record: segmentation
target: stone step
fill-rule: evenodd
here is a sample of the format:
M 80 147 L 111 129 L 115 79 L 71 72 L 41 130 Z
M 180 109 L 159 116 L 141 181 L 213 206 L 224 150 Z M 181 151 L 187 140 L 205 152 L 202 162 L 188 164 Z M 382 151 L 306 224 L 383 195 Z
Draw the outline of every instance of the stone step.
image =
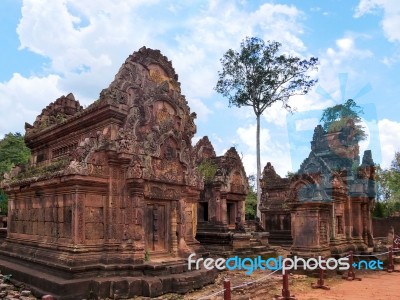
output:
M 0 257 L 0 263 L 3 272 L 7 274 L 12 272 L 14 279 L 18 277 L 18 281 L 29 282 L 26 286 L 32 293 L 41 297 L 42 295 L 51 294 L 57 299 L 64 300 L 71 300 L 87 298 L 94 299 L 103 299 L 107 298 L 116 299 L 122 299 L 131 298 L 135 296 L 156 297 L 166 293 L 173 292 L 185 293 L 191 290 L 199 288 L 204 285 L 214 282 L 218 273 L 216 269 L 212 270 L 207 270 L 203 269 L 188 271 L 176 274 L 170 273 L 158 276 L 150 275 L 133 275 L 136 271 L 132 271 L 132 275 L 124 274 L 119 275 L 117 270 L 113 276 L 95 277 L 92 276 L 72 279 L 63 278 L 56 275 L 37 270 L 33 270 L 27 266 L 13 263 Z M 158 266 L 142 266 L 147 267 L 157 270 Z M 161 266 L 160 269 L 166 268 L 166 266 Z
M 399 264 L 400 264 L 400 256 L 395 256 L 393 257 L 394 263 Z
M 100 278 L 93 280 L 91 285 L 92 297 L 97 299 L 100 296 L 115 299 L 125 299 L 135 297 L 133 296 L 157 297 L 164 294 L 173 292 L 183 294 L 188 292 L 194 289 L 198 289 L 207 284 L 213 283 L 217 274 L 217 270 L 206 270 L 202 269 L 180 274 L 157 276 L 127 277 Z

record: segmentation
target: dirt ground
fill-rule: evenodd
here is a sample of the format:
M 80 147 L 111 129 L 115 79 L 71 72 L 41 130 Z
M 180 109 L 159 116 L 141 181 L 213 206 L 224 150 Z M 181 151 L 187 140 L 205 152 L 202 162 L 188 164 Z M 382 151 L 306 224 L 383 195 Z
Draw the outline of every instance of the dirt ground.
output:
M 379 272 L 375 271 L 372 271 L 361 275 L 362 281 L 349 281 L 340 279 L 328 280 L 327 284 L 331 286 L 331 290 L 326 291 L 321 289 L 315 290 L 311 289 L 299 291 L 296 295 L 298 300 L 317 300 L 321 299 L 328 300 L 334 300 L 338 299 L 343 300 L 347 299 L 356 300 L 364 300 L 368 299 L 375 300 L 391 300 L 400 299 L 400 273 L 388 273 L 383 271 Z
M 291 295 L 295 295 L 297 300 L 334 300 L 338 299 L 343 300 L 391 300 L 400 299 L 400 273 L 389 273 L 382 271 L 375 271 L 363 272 L 359 271 L 357 274 L 363 281 L 351 281 L 343 280 L 340 275 L 331 274 L 324 282 L 331 288 L 330 290 L 312 289 L 311 284 L 316 283 L 317 279 L 303 275 L 290 275 L 289 288 Z M 231 287 L 235 287 L 248 282 L 259 280 L 259 281 L 245 287 L 234 288 L 231 300 L 262 300 L 273 299 L 274 295 L 281 295 L 282 283 L 282 276 L 274 274 L 266 277 L 267 274 L 260 271 L 256 272 L 249 276 L 244 275 L 243 272 L 234 272 L 230 271 L 220 273 L 218 278 L 215 283 L 204 288 L 184 295 L 168 294 L 156 299 L 181 300 L 223 300 L 223 292 L 219 293 L 223 288 L 223 281 L 225 277 L 229 277 L 231 282 Z

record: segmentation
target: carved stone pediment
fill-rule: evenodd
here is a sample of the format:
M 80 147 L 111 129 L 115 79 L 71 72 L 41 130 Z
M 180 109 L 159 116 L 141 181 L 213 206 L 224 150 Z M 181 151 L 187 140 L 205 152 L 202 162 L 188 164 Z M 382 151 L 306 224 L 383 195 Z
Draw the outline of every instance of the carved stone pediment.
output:
M 41 114 L 37 116 L 35 121 L 32 126 L 28 123 L 25 123 L 26 136 L 32 135 L 52 126 L 53 125 L 60 124 L 83 110 L 83 108 L 75 98 L 73 94 L 71 93 L 66 96 L 62 96 L 51 103 L 47 107 L 42 110 Z

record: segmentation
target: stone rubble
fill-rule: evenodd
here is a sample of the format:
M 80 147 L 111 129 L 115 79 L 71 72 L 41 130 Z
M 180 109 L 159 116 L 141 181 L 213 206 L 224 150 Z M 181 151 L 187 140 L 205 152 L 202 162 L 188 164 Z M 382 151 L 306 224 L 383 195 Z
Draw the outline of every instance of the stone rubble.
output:
M 32 295 L 31 291 L 23 289 L 24 288 L 19 288 L 10 283 L 9 284 L 9 280 L 8 276 L 6 276 L 0 273 L 0 299 L 9 300 L 36 300 L 37 298 Z

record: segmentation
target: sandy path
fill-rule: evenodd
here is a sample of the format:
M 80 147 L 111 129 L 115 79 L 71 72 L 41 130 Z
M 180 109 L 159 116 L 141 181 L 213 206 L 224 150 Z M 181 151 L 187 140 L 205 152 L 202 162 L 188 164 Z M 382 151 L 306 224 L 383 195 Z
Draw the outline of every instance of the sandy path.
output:
M 378 272 L 376 273 L 370 273 L 362 275 L 362 281 L 349 281 L 345 280 L 341 281 L 327 282 L 327 284 L 331 286 L 331 290 L 314 289 L 310 289 L 306 291 L 294 293 L 298 300 L 334 300 L 338 299 L 343 300 L 381 300 L 379 299 L 391 300 L 400 299 L 400 273 L 394 273 Z

